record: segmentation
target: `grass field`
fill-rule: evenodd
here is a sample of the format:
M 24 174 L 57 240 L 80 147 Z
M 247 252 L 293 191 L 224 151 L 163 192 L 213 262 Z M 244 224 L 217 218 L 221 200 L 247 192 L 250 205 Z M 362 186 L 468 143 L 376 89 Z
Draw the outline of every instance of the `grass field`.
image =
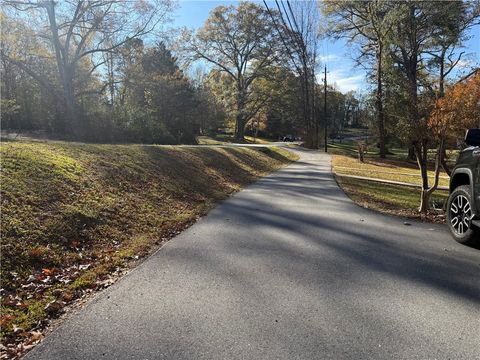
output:
M 417 211 L 420 199 L 420 189 L 411 187 L 379 183 L 372 181 L 349 178 L 341 175 L 351 175 L 416 184 L 421 185 L 421 178 L 416 161 L 406 161 L 407 153 L 406 149 L 389 149 L 390 153 L 385 160 L 378 157 L 378 149 L 370 147 L 365 157 L 365 163 L 358 162 L 357 144 L 353 141 L 346 142 L 329 145 L 329 152 L 333 154 L 332 163 L 333 170 L 336 174 L 337 181 L 344 191 L 359 205 L 383 212 L 415 218 L 423 217 Z M 432 207 L 441 208 L 449 193 L 443 190 L 438 190 L 432 195 L 431 202 Z M 449 181 L 448 175 L 443 170 L 440 174 L 439 186 L 448 187 Z M 433 183 L 434 169 L 432 161 L 429 165 L 429 184 Z M 426 219 L 437 221 L 442 221 L 442 217 L 433 212 Z M 451 160 L 456 155 L 452 151 Z
M 274 148 L 225 148 L 126 145 L 87 145 L 58 142 L 45 143 L 5 142 L 1 145 L 2 181 L 1 258 L 2 305 L 0 323 L 3 343 L 13 345 L 35 335 L 35 331 L 48 325 L 48 318 L 58 316 L 64 306 L 92 291 L 105 287 L 113 282 L 117 274 L 179 232 L 203 215 L 217 202 L 262 176 L 295 160 L 296 156 L 287 151 Z
M 363 164 L 357 158 L 343 155 L 335 155 L 332 161 L 332 166 L 334 171 L 339 174 L 365 176 L 368 177 L 409 183 L 421 185 L 421 177 L 418 169 L 415 164 L 404 160 L 387 159 L 371 158 L 367 158 Z M 440 186 L 448 186 L 449 182 L 449 177 L 443 170 L 440 174 L 439 183 Z M 434 174 L 433 168 L 428 172 L 429 178 L 429 182 L 433 184 Z

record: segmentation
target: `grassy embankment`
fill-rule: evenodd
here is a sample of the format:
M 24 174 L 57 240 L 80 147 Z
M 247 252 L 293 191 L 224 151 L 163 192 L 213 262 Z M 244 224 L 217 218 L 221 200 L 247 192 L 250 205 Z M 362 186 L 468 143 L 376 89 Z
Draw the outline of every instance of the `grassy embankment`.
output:
M 421 179 L 416 162 L 406 160 L 406 149 L 389 149 L 390 153 L 387 159 L 379 159 L 378 150 L 370 148 L 366 155 L 364 164 L 358 161 L 357 147 L 356 142 L 348 141 L 341 144 L 330 145 L 330 152 L 334 155 L 332 161 L 333 170 L 336 174 L 337 181 L 344 191 L 359 205 L 387 213 L 415 218 L 421 218 L 417 211 L 420 199 L 420 189 L 406 186 L 379 183 L 373 181 L 350 178 L 342 175 L 350 175 L 396 181 L 415 184 L 421 184 Z M 436 190 L 432 196 L 432 205 L 438 208 L 442 207 L 444 202 L 448 196 L 448 192 L 444 190 Z M 442 171 L 440 175 L 439 186 L 448 186 L 448 176 Z M 429 183 L 433 184 L 433 161 L 429 168 Z M 432 213 L 428 218 L 432 220 L 441 220 L 441 217 L 436 216 Z
M 144 256 L 203 215 L 217 202 L 260 177 L 293 161 L 296 156 L 287 151 L 274 148 L 223 148 L 123 145 L 89 145 L 62 143 L 40 143 L 6 142 L 1 145 L 2 167 L 2 216 L 1 220 L 2 252 L 1 282 L 2 288 L 1 334 L 3 343 L 12 351 L 15 344 L 28 342 L 29 337 L 39 338 L 36 331 L 48 325 L 48 318 L 57 316 L 65 305 L 95 290 L 110 285 L 119 272 L 140 257 Z

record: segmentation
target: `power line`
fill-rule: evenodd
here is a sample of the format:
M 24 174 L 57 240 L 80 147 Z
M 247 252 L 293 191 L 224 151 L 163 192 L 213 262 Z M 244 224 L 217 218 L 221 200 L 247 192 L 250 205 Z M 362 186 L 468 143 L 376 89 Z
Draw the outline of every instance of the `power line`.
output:
M 312 69 L 308 67 L 312 65 L 309 59 L 309 55 L 306 43 L 292 8 L 291 3 L 287 0 L 287 7 L 282 0 L 274 0 L 278 11 L 278 17 L 285 30 L 285 35 L 290 39 L 288 44 L 279 28 L 278 24 L 268 6 L 266 0 L 262 0 L 265 6 L 272 19 L 273 23 L 279 34 L 282 42 L 286 48 L 287 52 L 290 57 L 302 80 L 302 87 L 304 107 L 303 117 L 307 132 L 312 141 L 311 145 L 318 149 L 319 139 L 319 120 L 315 110 L 315 60 Z M 294 58 L 289 45 L 293 45 L 293 52 L 296 56 Z M 298 60 L 301 64 L 296 64 Z
M 281 40 L 289 56 L 292 60 L 293 65 L 294 65 L 297 70 L 298 73 L 301 74 L 301 71 L 296 62 L 284 38 L 282 33 L 279 28 L 276 20 L 267 4 L 265 0 L 263 0 L 263 2 L 269 14 L 276 29 L 279 34 Z M 286 28 L 285 24 L 284 25 Z

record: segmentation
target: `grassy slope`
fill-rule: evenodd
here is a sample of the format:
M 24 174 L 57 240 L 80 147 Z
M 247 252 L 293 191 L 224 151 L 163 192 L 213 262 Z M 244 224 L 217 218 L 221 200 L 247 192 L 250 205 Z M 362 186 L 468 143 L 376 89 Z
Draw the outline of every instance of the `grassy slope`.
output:
M 266 149 L 153 146 L 127 145 L 88 145 L 61 143 L 30 143 L 8 142 L 1 145 L 2 165 L 2 260 L 1 277 L 3 290 L 1 324 L 3 341 L 9 342 L 19 341 L 13 334 L 14 325 L 27 330 L 45 327 L 47 314 L 57 312 L 52 306 L 44 308 L 53 301 L 60 302 L 61 306 L 108 282 L 111 274 L 123 267 L 131 260 L 140 257 L 205 214 L 213 204 L 258 178 L 291 162 L 296 155 L 280 149 Z
M 399 149 L 394 149 L 387 159 L 379 159 L 376 149 L 367 153 L 365 163 L 360 163 L 357 159 L 356 142 L 347 142 L 330 146 L 330 151 L 333 155 L 332 166 L 335 172 L 342 174 L 354 175 L 406 182 L 421 184 L 421 178 L 416 163 L 404 160 L 406 156 L 406 151 Z M 344 177 L 336 175 L 337 181 L 344 191 L 359 205 L 387 213 L 417 218 L 421 217 L 417 211 L 420 199 L 420 189 L 374 182 Z M 432 195 L 431 202 L 440 208 L 448 195 L 447 191 L 438 190 Z M 438 185 L 448 186 L 448 179 L 443 171 Z M 429 173 L 430 183 L 433 183 L 433 165 L 430 164 Z M 433 220 L 442 220 L 432 215 L 427 218 Z

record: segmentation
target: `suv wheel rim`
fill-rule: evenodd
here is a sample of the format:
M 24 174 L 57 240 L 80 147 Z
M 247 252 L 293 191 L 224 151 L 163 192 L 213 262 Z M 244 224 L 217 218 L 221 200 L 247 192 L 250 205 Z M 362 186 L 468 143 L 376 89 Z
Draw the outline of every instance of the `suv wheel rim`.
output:
M 470 223 L 472 216 L 472 209 L 469 201 L 466 196 L 462 195 L 458 195 L 452 202 L 450 208 L 450 222 L 452 227 L 457 235 L 464 235 L 468 231 L 470 227 Z

